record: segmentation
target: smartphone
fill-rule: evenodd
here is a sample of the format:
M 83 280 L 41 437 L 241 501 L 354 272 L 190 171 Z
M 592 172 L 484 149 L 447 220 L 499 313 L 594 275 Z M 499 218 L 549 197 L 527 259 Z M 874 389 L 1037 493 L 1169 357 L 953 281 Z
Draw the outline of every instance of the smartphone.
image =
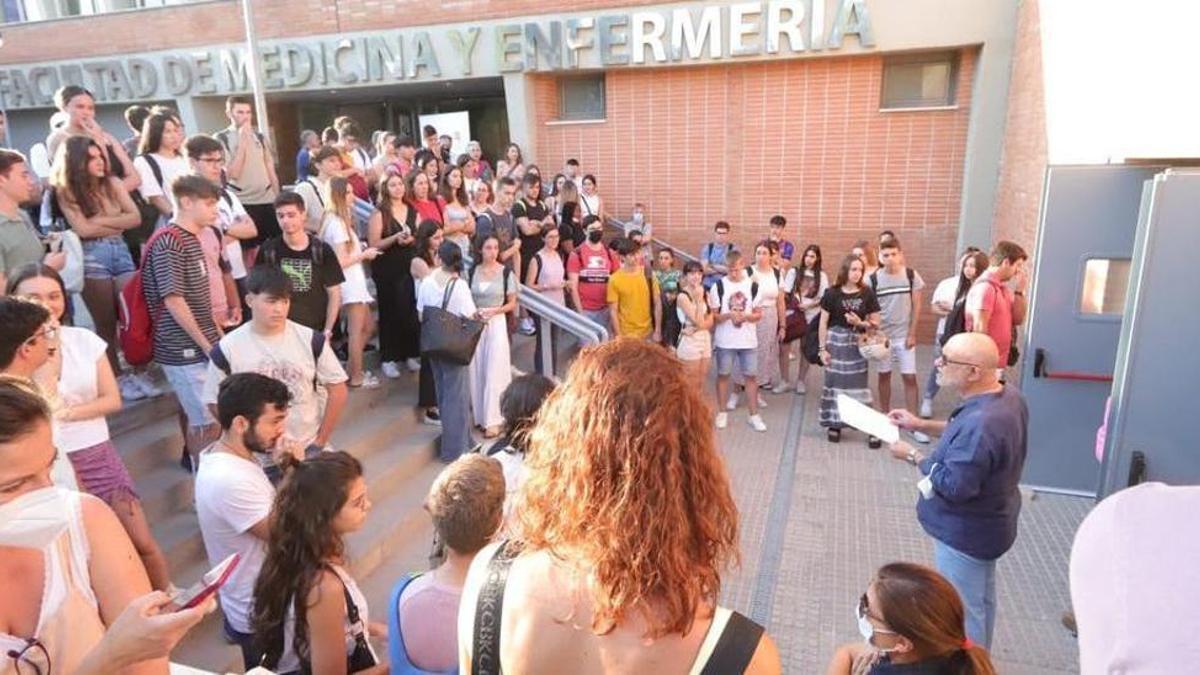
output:
M 216 566 L 204 574 L 199 582 L 180 593 L 173 600 L 173 604 L 180 610 L 192 608 L 205 600 L 219 589 L 228 579 L 240 561 L 240 553 L 233 553 Z

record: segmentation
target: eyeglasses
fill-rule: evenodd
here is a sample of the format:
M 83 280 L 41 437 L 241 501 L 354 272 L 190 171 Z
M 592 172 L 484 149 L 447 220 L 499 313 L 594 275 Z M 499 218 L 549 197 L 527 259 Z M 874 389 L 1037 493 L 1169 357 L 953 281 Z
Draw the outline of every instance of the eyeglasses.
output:
M 36 341 L 39 338 L 44 337 L 49 340 L 54 340 L 58 337 L 59 328 L 55 326 L 47 326 L 40 331 L 29 338 L 26 342 L 28 343 Z
M 48 652 L 44 645 L 36 638 L 27 638 L 25 646 L 20 651 L 13 649 L 8 650 L 6 655 L 13 660 L 16 672 L 20 675 L 24 672 L 32 672 L 38 675 L 49 675 L 52 671 L 51 660 Z M 22 671 L 22 665 L 29 665 L 29 670 Z
M 201 157 L 196 161 L 207 164 L 211 164 L 215 165 L 224 163 L 224 157 Z
M 935 367 L 943 367 L 947 365 L 959 365 L 977 368 L 982 368 L 978 364 L 950 359 L 943 354 L 934 360 Z
M 882 619 L 871 615 L 867 593 L 865 591 L 861 596 L 856 610 L 859 619 L 865 619 L 872 618 L 882 623 Z M 874 627 L 872 624 L 872 630 L 877 633 L 881 633 L 897 635 L 898 633 L 889 629 Z

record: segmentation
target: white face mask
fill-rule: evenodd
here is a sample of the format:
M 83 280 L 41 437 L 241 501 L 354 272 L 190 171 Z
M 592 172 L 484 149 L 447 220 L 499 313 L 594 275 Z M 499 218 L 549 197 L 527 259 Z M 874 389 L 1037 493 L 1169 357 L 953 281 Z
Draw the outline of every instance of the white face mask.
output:
M 885 633 L 891 633 L 891 631 L 876 630 L 869 620 L 866 615 L 859 611 L 859 607 L 855 607 L 855 613 L 859 631 L 867 646 L 882 654 L 887 654 L 895 651 L 895 648 L 887 649 L 881 649 L 873 644 L 873 637 L 876 632 Z
M 9 502 L 0 506 L 0 545 L 41 550 L 52 544 L 69 525 L 68 503 L 63 490 L 55 486 L 51 485 L 24 494 Z

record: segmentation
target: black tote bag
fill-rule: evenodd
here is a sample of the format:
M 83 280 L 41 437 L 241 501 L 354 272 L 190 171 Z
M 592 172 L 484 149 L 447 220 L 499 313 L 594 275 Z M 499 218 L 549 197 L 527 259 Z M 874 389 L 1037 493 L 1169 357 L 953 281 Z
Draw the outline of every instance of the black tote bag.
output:
M 482 321 L 457 315 L 446 310 L 454 284 L 459 279 L 455 278 L 450 280 L 446 287 L 441 307 L 428 306 L 423 309 L 420 338 L 421 356 L 433 359 L 438 359 L 460 365 L 468 365 L 471 361 L 485 325 Z

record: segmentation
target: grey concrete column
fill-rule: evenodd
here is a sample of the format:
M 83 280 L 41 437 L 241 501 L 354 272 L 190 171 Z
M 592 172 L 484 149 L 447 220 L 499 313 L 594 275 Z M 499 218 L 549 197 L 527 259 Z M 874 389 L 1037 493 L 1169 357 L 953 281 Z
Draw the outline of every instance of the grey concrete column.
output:
M 530 80 L 523 73 L 510 73 L 503 75 L 503 81 L 510 141 L 520 145 L 526 163 L 536 162 L 537 153 L 535 131 L 533 91 Z

